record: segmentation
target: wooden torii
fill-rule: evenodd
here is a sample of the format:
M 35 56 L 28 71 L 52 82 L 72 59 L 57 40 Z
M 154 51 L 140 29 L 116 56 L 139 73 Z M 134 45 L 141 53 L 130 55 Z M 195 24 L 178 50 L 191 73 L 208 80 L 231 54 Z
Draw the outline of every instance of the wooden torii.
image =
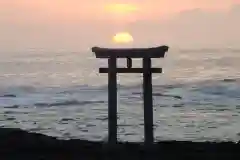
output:
M 162 73 L 162 68 L 152 68 L 151 63 L 151 58 L 164 58 L 165 54 L 169 48 L 168 46 L 159 46 L 161 47 L 149 48 L 144 48 L 122 49 L 116 49 L 93 47 L 91 52 L 95 52 L 96 58 L 103 58 L 108 59 L 108 68 L 99 68 L 99 73 L 108 73 L 108 143 L 113 145 L 117 143 L 117 73 L 143 73 L 143 83 L 144 105 L 144 128 L 145 144 L 148 145 L 154 143 L 153 124 L 153 109 L 152 86 L 152 73 Z M 143 68 L 132 68 L 132 58 L 143 58 Z M 127 58 L 127 68 L 117 68 L 117 58 Z

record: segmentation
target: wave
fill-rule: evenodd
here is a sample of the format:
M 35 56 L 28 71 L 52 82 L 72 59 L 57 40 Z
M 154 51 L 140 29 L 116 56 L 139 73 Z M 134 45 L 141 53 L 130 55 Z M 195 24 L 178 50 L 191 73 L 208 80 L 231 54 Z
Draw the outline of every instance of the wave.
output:
M 84 85 L 78 84 L 80 85 L 63 86 L 65 87 L 55 86 L 56 87 L 50 86 L 33 86 L 29 85 L 11 86 L 0 86 L 0 92 L 5 91 L 8 93 L 10 92 L 8 91 L 16 91 L 35 92 L 41 90 L 45 91 L 56 90 L 60 89 L 58 93 L 65 93 L 69 91 L 69 90 L 74 91 L 83 91 L 87 90 L 96 91 L 104 91 L 108 89 L 108 85 L 107 84 L 101 85 Z M 240 82 L 240 78 L 238 77 L 234 78 L 233 76 L 233 78 L 213 79 L 205 79 L 197 81 L 185 82 L 184 81 L 178 82 L 177 81 L 173 82 L 168 82 L 161 84 L 155 85 L 153 84 L 154 87 L 163 87 L 168 89 L 177 88 L 181 88 L 192 84 L 201 85 L 202 83 L 207 84 L 205 83 L 210 83 L 229 82 Z M 117 87 L 121 89 L 127 89 L 142 88 L 142 83 L 141 81 L 137 83 L 127 84 L 117 84 Z M 9 95 L 9 94 L 6 94 L 6 96 Z
M 170 95 L 159 93 L 154 93 L 151 95 L 158 97 L 169 97 L 177 99 L 182 99 L 182 97 L 177 95 Z M 141 95 L 144 93 L 138 92 L 133 92 L 132 95 Z
M 232 48 L 201 48 L 197 49 L 180 49 L 179 52 L 182 53 L 210 53 L 208 52 L 217 53 L 224 53 L 228 52 L 233 53 L 239 53 L 240 51 L 240 49 L 234 48 L 236 49 Z

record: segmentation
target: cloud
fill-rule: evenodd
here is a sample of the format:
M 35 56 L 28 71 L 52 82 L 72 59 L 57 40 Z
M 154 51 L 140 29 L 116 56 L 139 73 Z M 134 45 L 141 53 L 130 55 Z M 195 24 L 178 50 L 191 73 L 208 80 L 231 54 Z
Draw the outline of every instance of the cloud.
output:
M 135 37 L 135 39 L 141 39 L 141 43 L 147 42 L 149 45 L 153 44 L 158 45 L 156 44 L 166 43 L 181 47 L 181 46 L 186 47 L 226 47 L 230 46 L 235 47 L 240 47 L 240 31 L 239 33 L 240 23 L 239 19 L 240 15 L 240 5 L 233 5 L 230 10 L 224 11 L 210 11 L 202 9 L 197 9 L 187 10 L 179 13 L 174 16 L 170 19 L 163 21 L 140 21 L 132 23 L 128 26 L 130 29 L 138 38 Z M 139 37 L 145 37 L 142 39 Z

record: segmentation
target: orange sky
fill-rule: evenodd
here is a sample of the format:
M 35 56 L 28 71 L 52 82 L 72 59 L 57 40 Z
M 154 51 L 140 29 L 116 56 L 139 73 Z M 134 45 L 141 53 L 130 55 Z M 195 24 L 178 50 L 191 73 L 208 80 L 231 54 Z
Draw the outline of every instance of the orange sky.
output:
M 187 19 L 179 17 L 173 17 L 173 21 L 177 23 L 177 25 L 171 21 L 172 15 L 179 15 L 178 12 L 199 8 L 212 11 L 216 10 L 225 11 L 235 4 L 240 4 L 240 0 L 84 0 L 0 0 L 0 48 L 8 48 L 12 49 L 37 47 L 42 48 L 59 48 L 59 46 L 70 49 L 74 48 L 89 47 L 94 44 L 99 44 L 108 45 L 113 36 L 118 32 L 122 32 L 126 31 L 131 33 L 134 38 L 134 44 L 139 45 L 157 43 L 170 43 L 180 44 L 180 42 L 186 42 L 187 46 L 191 42 L 201 43 L 206 41 L 205 31 L 199 32 L 199 30 L 207 29 L 212 26 L 215 28 L 220 23 L 225 21 L 224 17 L 215 23 L 215 19 L 211 20 L 211 13 L 206 13 L 205 21 L 209 22 L 209 26 L 202 28 L 205 23 L 199 24 L 195 21 L 195 15 L 190 15 Z M 229 35 L 229 45 L 233 43 L 237 45 L 239 35 L 236 35 L 232 27 L 238 30 L 238 22 L 234 22 L 235 25 L 222 24 L 222 29 L 215 33 L 216 36 L 221 35 L 224 41 L 226 39 L 224 34 Z M 182 20 L 186 20 L 190 24 L 197 24 L 190 27 L 186 31 L 186 27 L 182 24 Z M 114 9 L 114 4 L 128 4 L 128 7 L 119 6 Z M 170 19 L 170 22 L 161 21 L 161 19 Z M 216 38 L 208 41 L 214 42 L 220 38 Z M 189 38 L 189 41 L 182 41 L 183 38 Z M 130 21 L 136 21 L 136 23 L 127 23 Z M 215 12 L 217 14 L 221 16 L 221 12 Z M 234 36 L 230 36 L 228 31 L 233 31 L 230 33 Z M 208 34 L 213 32 L 209 30 Z M 162 36 L 156 36 L 157 33 Z M 119 10 L 120 7 L 123 11 Z M 192 14 L 192 12 L 187 14 Z
M 113 13 L 110 13 L 103 9 L 107 5 L 117 3 L 129 4 L 138 8 L 138 10 L 124 17 L 126 19 L 133 17 L 139 19 L 145 18 L 150 19 L 156 17 L 165 17 L 166 15 L 188 9 L 197 8 L 216 9 L 220 9 L 229 8 L 233 4 L 240 1 L 238 0 L 177 0 L 117 0 L 63 0 L 11 0 L 7 1 L 3 0 L 4 1 L 0 1 L 0 10 L 5 9 L 12 9 L 16 9 L 16 15 L 19 10 L 24 11 L 30 13 L 35 13 L 39 12 L 50 17 L 66 19 L 114 19 L 119 18 L 117 14 Z

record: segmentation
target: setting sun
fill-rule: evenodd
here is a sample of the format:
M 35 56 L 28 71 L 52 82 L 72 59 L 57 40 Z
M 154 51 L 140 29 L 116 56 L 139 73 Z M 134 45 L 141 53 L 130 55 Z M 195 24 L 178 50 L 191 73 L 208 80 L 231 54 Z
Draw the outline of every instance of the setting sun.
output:
M 113 42 L 116 43 L 129 43 L 133 42 L 133 38 L 129 33 L 125 32 L 120 32 L 122 33 L 117 33 L 113 38 Z

